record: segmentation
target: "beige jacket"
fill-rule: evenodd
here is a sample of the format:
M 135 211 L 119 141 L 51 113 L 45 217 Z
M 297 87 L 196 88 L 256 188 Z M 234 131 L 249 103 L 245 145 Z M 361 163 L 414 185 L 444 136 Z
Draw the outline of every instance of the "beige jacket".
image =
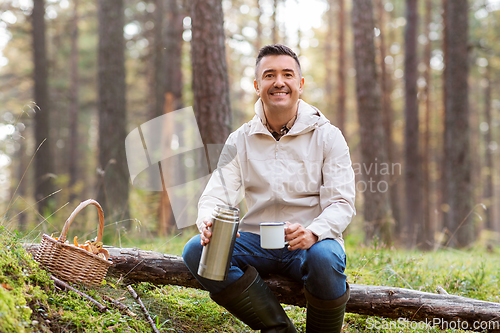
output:
M 291 130 L 277 142 L 260 120 L 265 118 L 260 98 L 255 105 L 256 114 L 252 120 L 242 126 L 230 135 L 226 143 L 236 148 L 237 155 L 232 161 L 213 173 L 199 201 L 197 225 L 200 229 L 204 219 L 208 220 L 216 204 L 229 204 L 235 206 L 242 200 L 241 191 L 246 199 L 248 211 L 242 219 L 240 225 L 240 230 L 259 234 L 259 222 L 288 221 L 292 223 L 299 223 L 317 235 L 319 241 L 328 238 L 335 239 L 343 246 L 342 234 L 355 214 L 355 176 L 352 168 L 348 146 L 340 130 L 331 124 L 318 109 L 299 99 L 297 119 Z M 222 185 L 221 174 L 228 191 L 227 196 Z

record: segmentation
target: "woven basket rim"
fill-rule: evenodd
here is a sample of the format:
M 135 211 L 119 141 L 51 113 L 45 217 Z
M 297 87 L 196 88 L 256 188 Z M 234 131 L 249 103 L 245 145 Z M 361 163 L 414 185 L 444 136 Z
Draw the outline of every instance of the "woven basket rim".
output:
M 105 259 L 103 259 L 92 253 L 84 249 L 79 248 L 75 246 L 72 244 L 67 244 L 56 240 L 52 237 L 47 234 L 43 234 L 43 239 L 53 243 L 56 246 L 60 246 L 67 250 L 73 251 L 77 251 L 77 253 L 80 253 L 89 256 L 89 258 L 95 259 L 102 263 L 103 263 L 109 266 L 108 267 L 113 265 L 114 264 L 110 261 Z

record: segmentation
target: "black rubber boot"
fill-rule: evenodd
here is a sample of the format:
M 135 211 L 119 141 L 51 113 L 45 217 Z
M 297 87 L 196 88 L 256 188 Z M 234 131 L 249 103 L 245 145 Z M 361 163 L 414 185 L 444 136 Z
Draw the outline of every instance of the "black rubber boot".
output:
M 255 330 L 260 330 L 264 333 L 297 333 L 293 324 L 286 314 L 276 297 L 261 278 L 255 268 L 247 265 L 244 275 L 221 292 L 216 294 L 210 294 L 210 296 L 215 302 L 224 307 L 231 313 L 250 327 Z
M 322 300 L 313 296 L 305 289 L 305 294 L 307 302 L 306 331 L 308 333 L 340 333 L 342 330 L 346 305 L 350 295 L 349 285 L 346 282 L 346 292 L 339 298 L 332 300 Z

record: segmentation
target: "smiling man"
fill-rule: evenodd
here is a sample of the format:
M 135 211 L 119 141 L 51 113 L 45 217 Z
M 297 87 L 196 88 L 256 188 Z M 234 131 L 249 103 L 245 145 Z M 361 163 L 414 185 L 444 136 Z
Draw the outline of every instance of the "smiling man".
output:
M 185 246 L 183 256 L 185 263 L 196 278 L 210 293 L 210 297 L 252 328 L 264 332 L 296 332 L 295 328 L 276 298 L 263 281 L 260 275 L 279 274 L 303 283 L 307 306 L 307 332 L 340 332 L 349 295 L 349 289 L 344 272 L 346 261 L 342 234 L 354 215 L 355 182 L 347 144 L 339 129 L 332 125 L 319 110 L 300 99 L 304 86 L 304 80 L 297 55 L 288 47 L 281 45 L 270 45 L 262 48 L 257 56 L 254 86 L 259 99 L 256 103 L 254 118 L 231 134 L 225 144 L 236 147 L 237 156 L 221 169 L 227 189 L 227 195 L 219 176 L 212 176 L 199 202 L 197 225 L 201 234 L 192 238 Z M 197 272 L 203 246 L 211 241 L 210 216 L 216 204 L 238 205 L 238 193 L 242 190 L 246 199 L 248 211 L 241 221 L 227 280 L 215 281 L 200 277 Z M 286 222 L 285 239 L 289 244 L 281 249 L 273 250 L 260 248 L 259 222 Z
M 293 57 L 286 55 L 268 55 L 270 56 L 261 57 L 256 66 L 256 78 L 254 82 L 255 89 L 262 102 L 268 126 L 274 133 L 281 133 L 282 129 L 287 128 L 287 124 L 295 122 L 298 106 L 298 101 L 303 89 L 304 79 L 301 75 L 300 65 Z

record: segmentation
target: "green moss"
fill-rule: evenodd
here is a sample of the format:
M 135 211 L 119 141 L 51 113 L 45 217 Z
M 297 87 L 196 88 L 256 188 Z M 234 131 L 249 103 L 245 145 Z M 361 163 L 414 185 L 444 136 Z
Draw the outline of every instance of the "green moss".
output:
M 52 332 L 56 331 L 73 332 L 143 332 L 151 330 L 147 323 L 142 317 L 132 318 L 122 314 L 116 310 L 110 309 L 104 313 L 100 313 L 94 306 L 73 292 L 64 292 L 56 290 L 47 272 L 40 268 L 31 255 L 23 249 L 17 237 L 4 229 L 0 227 L 0 332 Z M 100 302 L 104 303 L 101 297 L 102 294 L 111 294 L 117 290 L 107 285 L 95 288 L 90 288 L 77 283 L 76 288 L 81 290 Z
M 91 303 L 72 292 L 64 292 L 56 289 L 46 273 L 21 246 L 16 236 L 0 227 L 0 332 L 147 332 L 152 330 L 137 303 L 128 293 L 122 280 L 108 276 L 105 283 L 97 287 L 88 287 L 82 284 L 72 285 L 105 305 L 102 294 L 115 299 L 124 298 L 121 302 L 128 306 L 137 316 L 131 317 L 109 306 L 109 310 L 103 313 L 99 312 Z M 424 253 L 416 251 L 404 251 L 374 246 L 355 246 L 347 238 L 346 251 L 348 255 L 346 273 L 350 283 L 394 286 L 434 292 L 439 285 L 452 294 L 490 301 L 499 302 L 500 274 L 497 269 L 500 264 L 497 248 L 491 253 L 476 247 L 467 251 L 446 250 Z M 151 317 L 161 332 L 255 332 L 210 299 L 206 291 L 174 286 L 157 286 L 147 283 L 133 285 L 148 310 Z M 393 333 L 402 332 L 439 331 L 434 328 L 419 329 L 416 323 L 402 327 L 398 321 L 347 313 L 343 332 L 370 332 L 376 330 Z M 283 305 L 299 332 L 305 332 L 306 312 L 304 308 Z M 189 239 L 190 234 L 182 234 L 177 242 L 169 242 L 169 253 L 181 253 L 183 244 Z M 165 239 L 157 239 L 154 244 L 165 244 Z

